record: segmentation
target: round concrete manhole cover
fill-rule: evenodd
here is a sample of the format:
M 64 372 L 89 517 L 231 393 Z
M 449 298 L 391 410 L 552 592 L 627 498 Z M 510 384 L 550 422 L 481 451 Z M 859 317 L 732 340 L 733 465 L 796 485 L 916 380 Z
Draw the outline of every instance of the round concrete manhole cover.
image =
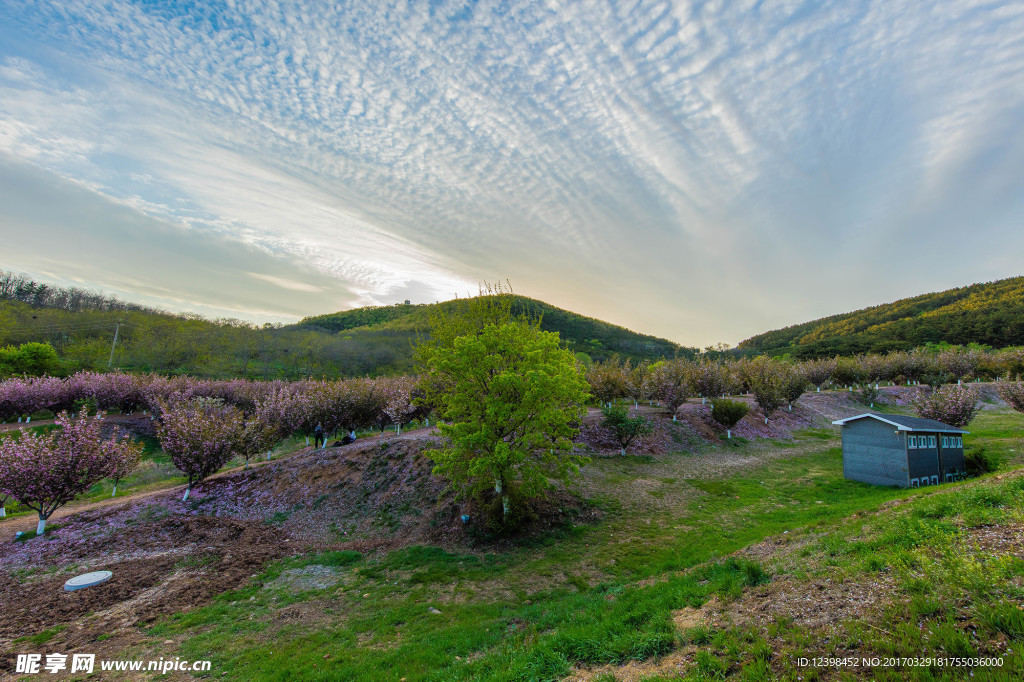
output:
M 112 576 L 112 572 L 108 571 L 97 571 L 73 577 L 65 582 L 64 586 L 64 590 L 69 592 L 101 584 L 109 580 Z

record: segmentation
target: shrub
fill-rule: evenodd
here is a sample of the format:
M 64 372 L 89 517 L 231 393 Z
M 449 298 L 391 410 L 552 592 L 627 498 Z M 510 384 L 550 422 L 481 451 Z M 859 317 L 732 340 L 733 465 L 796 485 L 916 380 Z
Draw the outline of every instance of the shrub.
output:
M 621 454 L 625 456 L 627 447 L 639 436 L 650 434 L 654 430 L 648 420 L 641 416 L 629 417 L 626 409 L 620 405 L 603 408 L 604 418 L 602 425 L 611 430 L 621 447 Z
M 745 402 L 722 398 L 718 399 L 712 401 L 712 410 L 711 415 L 714 420 L 727 429 L 727 438 L 731 438 L 731 430 L 745 415 L 749 413 L 750 408 Z
M 982 445 L 966 449 L 964 453 L 965 465 L 968 475 L 975 476 L 996 471 L 1000 463 L 1000 457 L 995 453 L 988 451 L 986 447 Z

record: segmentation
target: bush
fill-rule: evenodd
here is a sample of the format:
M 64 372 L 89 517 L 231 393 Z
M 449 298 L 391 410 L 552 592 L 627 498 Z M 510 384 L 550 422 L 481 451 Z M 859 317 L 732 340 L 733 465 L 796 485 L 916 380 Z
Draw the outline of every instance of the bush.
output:
M 731 438 L 731 429 L 748 413 L 750 408 L 745 402 L 722 398 L 712 400 L 712 410 L 711 415 L 714 420 L 727 429 L 727 438 Z
M 863 404 L 869 405 L 872 408 L 875 402 L 879 402 L 880 390 L 873 384 L 865 384 L 856 394 L 857 400 Z
M 621 448 L 621 454 L 625 455 L 626 448 L 639 436 L 650 434 L 653 429 L 648 420 L 641 416 L 630 418 L 626 409 L 620 405 L 603 408 L 604 418 L 602 425 L 612 431 Z
M 965 465 L 968 475 L 975 476 L 996 471 L 1000 463 L 1000 457 L 995 453 L 988 451 L 986 447 L 982 445 L 966 449 L 964 453 Z

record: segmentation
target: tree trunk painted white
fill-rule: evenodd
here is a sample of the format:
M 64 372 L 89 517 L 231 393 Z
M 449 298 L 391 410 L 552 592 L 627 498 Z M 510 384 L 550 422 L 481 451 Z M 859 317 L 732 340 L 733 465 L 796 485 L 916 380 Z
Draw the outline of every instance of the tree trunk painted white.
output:
M 396 435 L 400 435 L 401 433 L 401 424 L 398 424 L 397 427 L 396 431 Z
M 816 392 L 819 393 L 821 392 L 821 388 L 819 385 L 816 389 Z
M 182 501 L 187 501 L 191 491 L 191 485 L 188 485 L 182 499 Z
M 623 446 L 621 449 L 621 456 L 625 456 L 625 449 Z
M 350 430 L 349 435 L 354 441 L 356 437 L 355 431 L 354 430 Z
M 791 412 L 792 412 L 792 404 L 791 402 L 788 406 L 788 411 Z
M 429 428 L 430 424 L 429 423 L 429 418 L 425 418 L 424 420 L 425 426 Z
M 242 470 L 247 470 L 249 466 L 249 460 L 248 457 L 245 461 L 244 469 Z
M 706 399 L 703 395 L 702 398 L 702 405 L 706 405 Z
M 767 419 L 769 418 L 765 417 L 764 422 L 767 426 L 769 420 Z
M 503 515 L 503 521 L 506 521 L 510 511 L 510 503 L 508 495 L 502 495 Z
M 45 533 L 45 529 L 47 520 L 40 515 L 40 517 L 37 525 L 36 534 L 37 536 L 41 536 Z
M 115 482 L 113 488 L 111 497 L 116 497 L 117 489 L 117 482 Z
M 731 439 L 731 429 L 727 429 L 727 439 Z
M 5 518 L 6 514 L 5 505 L 1 506 L 0 507 L 0 518 Z
M 958 379 L 958 386 L 963 384 L 961 379 Z
M 28 416 L 26 419 L 26 423 L 30 423 L 31 421 L 31 416 Z
M 22 423 L 22 417 L 20 416 L 18 418 L 18 422 L 16 423 Z
M 674 412 L 672 421 L 675 422 L 677 421 L 677 416 Z
M 268 461 L 271 459 L 272 451 L 270 451 L 268 450 L 266 454 L 266 460 Z
M 501 481 L 500 479 L 496 479 L 495 486 L 495 490 L 496 494 L 501 494 L 502 492 L 502 486 Z
M 309 441 L 309 437 L 307 435 L 305 438 L 307 448 L 308 447 L 310 443 Z

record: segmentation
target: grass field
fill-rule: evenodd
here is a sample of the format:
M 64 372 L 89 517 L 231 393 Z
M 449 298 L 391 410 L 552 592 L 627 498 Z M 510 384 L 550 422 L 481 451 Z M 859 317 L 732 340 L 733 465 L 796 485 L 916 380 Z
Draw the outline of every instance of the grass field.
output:
M 213 669 L 231 679 L 556 679 L 571 674 L 598 679 L 678 679 L 680 674 L 700 679 L 739 675 L 744 679 L 828 679 L 850 675 L 878 678 L 962 679 L 964 668 L 900 667 L 853 670 L 799 668 L 799 656 L 1001 656 L 1002 669 L 974 669 L 975 678 L 1019 679 L 1022 674 L 1024 567 L 1019 544 L 1024 478 L 1005 474 L 1020 465 L 1022 416 L 1004 409 L 983 411 L 971 426 L 971 441 L 1004 459 L 1002 472 L 963 483 L 916 490 L 878 488 L 843 480 L 838 437 L 831 429 L 807 429 L 791 441 L 730 444 L 750 452 L 755 463 L 724 479 L 682 478 L 678 472 L 693 457 L 715 457 L 721 445 L 636 463 L 629 458 L 596 458 L 589 477 L 607 488 L 595 496 L 604 520 L 589 526 L 570 524 L 551 536 L 507 551 L 455 553 L 432 547 L 411 547 L 380 556 L 337 553 L 300 555 L 272 564 L 246 588 L 221 595 L 211 605 L 161 620 L 144 631 L 152 645 L 170 640 L 182 658 L 213 658 Z M 784 615 L 767 620 L 706 618 L 690 628 L 678 625 L 679 613 L 701 612 L 711 602 L 720 612 L 742 617 L 749 594 L 766 594 L 782 583 L 793 593 L 823 582 L 883 592 L 868 611 L 837 601 L 828 633 Z M 648 489 L 652 504 L 617 498 L 616 492 L 638 474 L 659 484 Z M 978 532 L 994 528 L 1009 539 L 1008 551 L 992 553 L 978 547 Z M 767 538 L 769 551 L 757 548 Z

